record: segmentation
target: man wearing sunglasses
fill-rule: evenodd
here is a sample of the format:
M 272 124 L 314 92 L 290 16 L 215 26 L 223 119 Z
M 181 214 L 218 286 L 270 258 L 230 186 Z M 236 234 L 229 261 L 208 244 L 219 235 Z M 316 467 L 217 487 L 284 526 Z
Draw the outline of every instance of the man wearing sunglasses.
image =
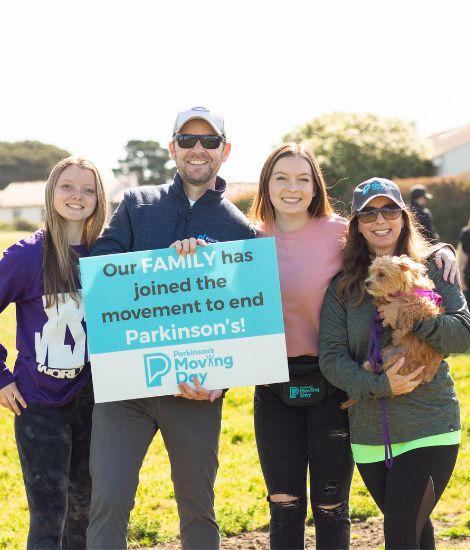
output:
M 223 180 L 217 181 L 217 174 L 222 163 L 228 158 L 231 146 L 226 140 L 223 120 L 221 116 L 210 112 L 201 107 L 196 107 L 186 111 L 179 113 L 175 122 L 173 133 L 173 138 L 169 146 L 170 156 L 176 162 L 178 173 L 175 180 L 181 179 L 182 186 L 191 206 L 204 195 L 207 190 L 222 190 L 225 186 Z
M 93 483 L 90 522 L 87 534 L 87 546 L 90 550 L 126 548 L 127 527 L 137 488 L 139 471 L 148 448 L 157 431 L 161 430 L 169 457 L 180 521 L 181 544 L 183 549 L 218 549 L 221 542 L 214 512 L 214 485 L 218 464 L 217 460 L 222 407 L 221 390 L 208 391 L 198 384 L 195 389 L 186 384 L 180 384 L 181 394 L 178 398 L 169 396 L 96 404 L 94 409 L 90 465 Z M 227 184 L 216 174 L 230 153 L 230 145 L 226 140 L 223 117 L 203 107 L 194 107 L 177 115 L 169 148 L 171 157 L 176 162 L 177 172 L 172 183 L 159 186 L 138 187 L 128 191 L 93 250 L 94 255 L 163 248 L 173 245 L 183 255 L 194 249 L 200 239 L 210 242 L 240 240 L 254 237 L 254 231 L 242 213 L 222 195 Z

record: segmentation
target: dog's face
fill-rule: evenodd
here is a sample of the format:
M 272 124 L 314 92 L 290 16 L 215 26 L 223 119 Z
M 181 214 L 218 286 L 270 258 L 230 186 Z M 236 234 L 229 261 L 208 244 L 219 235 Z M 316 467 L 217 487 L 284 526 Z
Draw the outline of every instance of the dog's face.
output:
M 408 294 L 415 288 L 429 288 L 430 280 L 425 277 L 426 267 L 412 260 L 406 255 L 400 256 L 379 256 L 374 260 L 369 269 L 369 276 L 365 282 L 367 292 L 376 298 L 386 298 L 389 296 L 397 296 L 403 294 Z

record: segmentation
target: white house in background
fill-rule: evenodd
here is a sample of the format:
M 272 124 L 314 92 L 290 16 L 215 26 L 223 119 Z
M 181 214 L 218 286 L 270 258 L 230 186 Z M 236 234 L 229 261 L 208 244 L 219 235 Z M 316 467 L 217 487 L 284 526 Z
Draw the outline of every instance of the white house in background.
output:
M 8 222 L 12 222 L 20 218 L 38 224 L 44 220 L 44 199 L 45 181 L 34 181 L 32 182 L 13 182 L 0 192 L 0 221 Z
M 470 172 L 470 124 L 462 127 L 442 132 L 432 135 L 428 138 L 432 152 L 432 159 L 438 175 L 447 175 L 458 174 L 464 172 Z
M 20 218 L 36 224 L 40 224 L 44 221 L 45 209 L 45 181 L 36 181 L 32 182 L 12 182 L 7 187 L 0 191 L 0 221 L 11 223 Z M 105 191 L 108 198 L 109 204 L 113 204 L 113 198 L 115 194 L 137 183 L 137 178 L 134 178 L 134 173 L 127 176 L 121 176 L 104 182 Z

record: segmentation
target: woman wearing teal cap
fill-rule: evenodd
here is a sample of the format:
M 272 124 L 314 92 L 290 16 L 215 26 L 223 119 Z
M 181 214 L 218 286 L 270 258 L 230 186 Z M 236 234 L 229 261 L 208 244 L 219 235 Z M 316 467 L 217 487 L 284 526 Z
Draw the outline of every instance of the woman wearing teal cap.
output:
M 350 432 L 353 455 L 365 484 L 384 515 L 385 544 L 387 549 L 435 548 L 430 515 L 450 479 L 457 455 L 461 432 L 458 402 L 447 362 L 443 360 L 437 373 L 429 383 L 417 386 L 417 372 L 402 377 L 402 384 L 390 384 L 390 376 L 398 377 L 401 362 L 381 376 L 363 369 L 362 364 L 371 356 L 369 344 L 377 341 L 373 339 L 374 315 L 380 315 L 384 325 L 395 325 L 399 302 L 391 302 L 376 313 L 371 297 L 365 291 L 364 283 L 372 260 L 377 256 L 406 254 L 417 262 L 426 262 L 431 252 L 430 246 L 421 236 L 397 186 L 390 180 L 374 178 L 359 185 L 354 192 L 351 218 L 345 246 L 342 271 L 330 284 L 323 305 L 320 328 L 320 368 L 329 382 L 345 391 L 358 402 L 349 409 Z M 455 352 L 465 352 L 470 345 L 470 315 L 459 285 L 446 283 L 433 261 L 428 261 L 428 273 L 442 299 L 444 312 L 436 318 L 416 323 L 413 333 L 445 356 Z M 382 323 L 376 321 L 375 325 L 380 331 L 380 350 L 390 342 L 390 328 L 381 328 Z M 384 458 L 384 447 L 392 452 Z

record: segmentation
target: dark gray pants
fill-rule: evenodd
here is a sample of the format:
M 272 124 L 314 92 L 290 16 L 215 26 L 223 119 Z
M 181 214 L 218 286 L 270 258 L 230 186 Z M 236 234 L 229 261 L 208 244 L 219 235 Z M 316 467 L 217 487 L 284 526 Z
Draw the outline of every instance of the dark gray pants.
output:
M 214 402 L 190 400 L 169 396 L 96 404 L 94 408 L 90 462 L 92 481 L 92 495 L 89 527 L 87 533 L 87 548 L 91 550 L 112 549 L 125 549 L 127 545 L 127 528 L 137 489 L 139 472 L 148 448 L 156 432 L 160 429 L 170 459 L 172 476 L 180 520 L 180 533 L 182 549 L 218 549 L 221 542 L 214 512 L 214 486 L 218 465 L 218 448 L 221 420 L 222 398 Z

